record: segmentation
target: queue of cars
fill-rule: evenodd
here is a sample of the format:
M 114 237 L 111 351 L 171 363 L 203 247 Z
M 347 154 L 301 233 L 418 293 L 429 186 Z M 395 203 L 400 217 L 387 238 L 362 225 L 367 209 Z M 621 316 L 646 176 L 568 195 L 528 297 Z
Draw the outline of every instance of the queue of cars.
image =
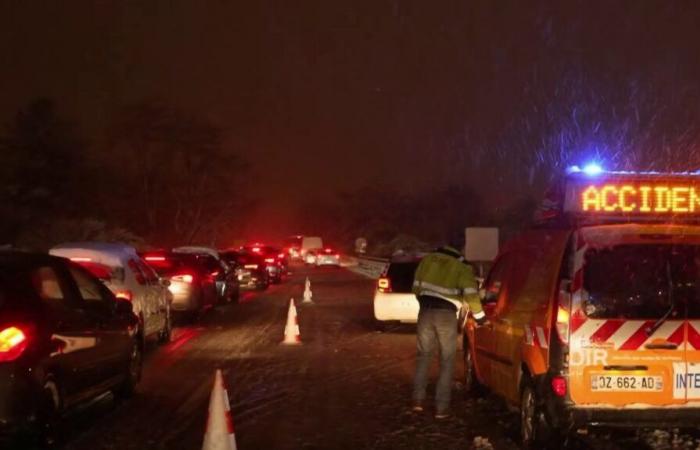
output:
M 59 441 L 59 421 L 65 410 L 110 390 L 117 396 L 126 397 L 132 393 L 141 376 L 142 356 L 148 340 L 164 343 L 170 342 L 174 313 L 194 319 L 203 311 L 216 305 L 238 301 L 241 288 L 266 289 L 270 282 L 280 283 L 288 274 L 288 253 L 271 246 L 253 244 L 234 250 L 219 251 L 206 247 L 178 247 L 168 250 L 139 252 L 125 244 L 97 242 L 73 242 L 55 246 L 46 254 L 0 251 L 0 443 L 18 438 L 39 439 L 41 446 Z

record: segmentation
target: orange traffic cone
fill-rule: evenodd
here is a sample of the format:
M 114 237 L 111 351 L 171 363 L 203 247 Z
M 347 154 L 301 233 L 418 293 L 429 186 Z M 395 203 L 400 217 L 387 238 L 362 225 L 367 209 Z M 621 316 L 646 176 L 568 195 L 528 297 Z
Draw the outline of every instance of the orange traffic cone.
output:
M 302 304 L 313 304 L 311 287 L 311 283 L 308 277 L 307 276 L 305 283 L 305 289 L 303 295 L 303 299 Z
M 296 309 L 293 297 L 290 302 L 284 336 L 284 339 L 281 344 L 284 345 L 300 345 L 303 343 L 301 341 Z
M 221 370 L 217 368 L 216 372 L 214 385 L 210 396 L 209 413 L 204 441 L 202 450 L 237 450 L 235 438 L 233 423 L 231 416 L 228 395 L 224 384 Z

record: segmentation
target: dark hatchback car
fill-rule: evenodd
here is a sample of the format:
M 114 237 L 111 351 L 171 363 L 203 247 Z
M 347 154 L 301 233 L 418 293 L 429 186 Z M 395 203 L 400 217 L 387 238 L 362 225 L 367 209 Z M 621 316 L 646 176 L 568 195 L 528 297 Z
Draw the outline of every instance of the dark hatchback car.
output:
M 216 278 L 218 274 L 213 276 L 210 269 L 211 261 L 217 261 L 212 257 L 208 260 L 202 259 L 199 255 L 193 254 L 157 251 L 139 254 L 146 263 L 154 269 L 161 278 L 169 281 L 168 289 L 173 297 L 171 307 L 173 312 L 184 315 L 193 320 L 204 310 L 215 306 L 219 301 L 219 296 L 216 284 Z M 237 296 L 237 289 L 233 291 Z
M 64 412 L 76 405 L 109 391 L 121 396 L 132 394 L 141 373 L 142 341 L 137 321 L 129 301 L 115 298 L 112 292 L 86 270 L 68 260 L 41 254 L 2 252 L 0 256 L 0 438 L 4 441 L 31 438 L 38 439 L 45 444 L 56 440 L 61 433 L 60 419 Z
M 241 288 L 264 290 L 268 287 L 270 282 L 268 273 L 266 269 L 266 264 L 262 255 L 250 253 L 245 251 L 226 250 L 220 252 L 222 259 L 230 266 L 235 268 L 240 284 Z

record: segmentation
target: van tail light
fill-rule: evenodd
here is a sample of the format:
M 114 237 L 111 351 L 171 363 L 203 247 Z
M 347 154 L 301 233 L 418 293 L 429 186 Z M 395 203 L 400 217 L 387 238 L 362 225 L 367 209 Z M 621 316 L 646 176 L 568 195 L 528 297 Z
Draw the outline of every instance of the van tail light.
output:
M 194 277 L 192 274 L 186 273 L 184 274 L 180 274 L 172 276 L 170 280 L 178 282 L 183 282 L 189 284 L 193 283 L 194 281 Z
M 24 331 L 19 328 L 14 326 L 10 326 L 3 329 L 0 333 L 0 362 L 7 362 L 15 360 L 22 354 L 27 347 L 28 343 L 27 337 Z
M 559 397 L 565 397 L 567 390 L 567 383 L 565 378 L 561 376 L 556 376 L 552 378 L 551 383 L 552 390 L 555 395 Z
M 114 293 L 117 298 L 121 298 L 130 301 L 134 300 L 133 299 L 133 295 L 132 291 L 128 290 L 121 290 Z
M 557 311 L 556 324 L 556 328 L 558 336 L 561 342 L 568 345 L 569 337 L 569 329 L 570 315 L 568 310 L 561 306 L 559 306 Z
M 569 342 L 571 295 L 569 291 L 569 287 L 567 282 L 563 282 L 559 289 L 558 298 L 558 305 L 556 310 L 555 323 L 555 327 L 559 339 L 561 343 L 566 344 L 570 343 Z
M 389 293 L 392 291 L 391 288 L 391 283 L 389 278 L 385 277 L 380 277 L 378 280 L 377 285 L 378 291 L 384 293 Z

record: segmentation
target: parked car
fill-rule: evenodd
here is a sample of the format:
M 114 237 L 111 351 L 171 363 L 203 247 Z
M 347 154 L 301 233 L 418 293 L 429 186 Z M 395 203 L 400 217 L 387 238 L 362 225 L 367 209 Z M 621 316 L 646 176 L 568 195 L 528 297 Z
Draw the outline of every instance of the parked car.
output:
M 315 265 L 317 260 L 317 250 L 308 250 L 305 254 L 303 258 L 305 264 L 308 265 Z
M 269 276 L 266 269 L 266 264 L 262 256 L 258 254 L 254 254 L 244 251 L 230 250 L 220 251 L 221 258 L 230 266 L 234 267 L 241 287 L 250 289 L 265 290 L 269 285 Z
M 256 254 L 262 257 L 270 282 L 275 284 L 280 283 L 288 271 L 285 258 L 280 249 L 266 245 L 256 243 L 244 246 L 242 250 L 252 254 Z
M 218 296 L 221 303 L 237 302 L 239 298 L 239 285 L 238 278 L 234 269 L 228 266 L 222 259 L 218 251 L 209 247 L 188 246 L 174 248 L 172 253 L 195 255 L 198 261 L 215 281 Z
M 219 300 L 215 279 L 207 269 L 198 255 L 158 251 L 160 252 L 149 252 L 141 254 L 144 261 L 156 271 L 161 278 L 169 280 L 170 284 L 168 288 L 173 297 L 171 308 L 174 312 L 186 315 L 191 319 L 196 318 L 203 310 L 215 306 Z
M 117 297 L 87 270 L 65 259 L 42 254 L 9 252 L 0 252 L 0 435 L 11 441 L 28 434 L 40 438 L 42 446 L 54 443 L 61 427 L 60 419 L 65 411 L 110 390 L 120 396 L 130 396 L 141 376 L 143 342 L 140 336 L 143 330 L 132 310 L 132 303 Z
M 374 314 L 379 329 L 383 328 L 385 322 L 396 321 L 407 323 L 416 323 L 420 306 L 412 290 L 414 275 L 420 260 L 416 258 L 399 258 L 391 261 L 378 280 L 373 302 Z
M 330 248 L 325 248 L 325 249 L 317 251 L 315 263 L 317 267 L 324 266 L 331 266 L 340 267 L 340 254 L 332 249 Z
M 167 282 L 162 282 L 155 272 L 140 258 L 133 247 L 121 243 L 80 242 L 63 244 L 50 249 L 50 254 L 67 258 L 83 267 L 99 279 L 118 297 L 125 298 L 133 303 L 134 312 L 142 323 L 144 339 L 155 338 L 162 343 L 169 342 L 172 328 L 170 309 L 170 301 L 172 297 L 167 288 Z
M 301 248 L 302 244 L 303 236 L 298 235 L 289 237 L 285 241 L 285 250 L 289 256 L 292 260 L 296 260 L 301 259 Z

